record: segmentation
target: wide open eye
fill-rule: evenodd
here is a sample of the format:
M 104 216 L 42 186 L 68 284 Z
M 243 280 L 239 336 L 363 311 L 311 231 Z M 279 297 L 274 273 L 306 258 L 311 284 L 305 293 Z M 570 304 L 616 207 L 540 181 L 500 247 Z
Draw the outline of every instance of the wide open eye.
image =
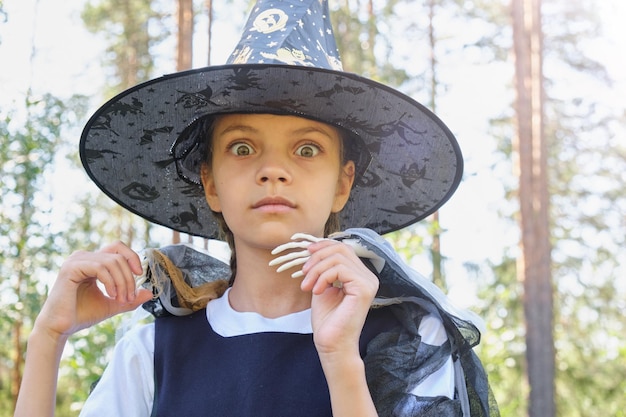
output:
M 231 145 L 230 148 L 231 153 L 232 153 L 237 156 L 246 156 L 250 155 L 254 153 L 254 149 L 248 144 L 244 142 L 238 142 Z
M 310 158 L 316 156 L 320 151 L 320 147 L 317 145 L 311 143 L 307 143 L 298 147 L 296 151 L 296 154 L 302 157 Z

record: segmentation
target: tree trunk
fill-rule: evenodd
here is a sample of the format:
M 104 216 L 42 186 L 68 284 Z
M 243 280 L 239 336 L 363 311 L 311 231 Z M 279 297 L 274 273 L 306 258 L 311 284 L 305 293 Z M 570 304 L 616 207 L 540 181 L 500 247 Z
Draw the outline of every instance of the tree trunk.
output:
M 178 0 L 178 43 L 177 66 L 177 70 L 180 71 L 186 70 L 192 67 L 193 30 L 193 0 Z
M 523 300 L 526 326 L 526 345 L 527 375 L 529 388 L 528 413 L 530 417 L 550 417 L 555 415 L 554 387 L 555 369 L 555 358 L 553 336 L 553 291 L 551 279 L 551 250 L 549 236 L 547 157 L 547 148 L 544 135 L 543 102 L 541 0 L 512 0 L 512 8 L 515 66 L 517 133 L 515 146 L 519 160 L 518 161 L 521 243 L 521 254 L 518 266 L 518 277 L 523 282 L 524 292 Z
M 446 289 L 446 285 L 443 273 L 441 250 L 441 232 L 439 214 L 437 210 L 431 217 L 431 221 L 432 227 L 430 231 L 432 235 L 432 241 L 430 249 L 432 265 L 433 266 L 432 279 L 437 286 L 444 290 Z M 437 88 L 438 84 L 437 75 L 437 59 L 435 51 L 436 43 L 434 21 L 436 2 L 435 0 L 430 0 L 428 5 L 429 13 L 429 20 L 428 33 L 430 53 L 430 108 L 435 114 L 437 110 L 436 106 Z
M 22 326 L 23 324 L 21 318 L 14 321 L 12 330 L 13 336 L 13 347 L 14 351 L 13 356 L 13 363 L 11 371 L 11 393 L 13 410 L 15 410 L 17 399 L 22 378 L 22 370 L 24 359 L 24 344 L 22 340 Z
M 128 2 L 124 2 L 125 9 L 124 18 L 125 21 L 124 26 L 127 39 L 126 47 L 124 53 L 125 57 L 125 66 L 122 70 L 122 85 L 126 88 L 136 85 L 138 81 L 137 75 L 139 71 L 137 44 L 137 33 L 126 30 L 136 26 L 133 21 L 135 20 L 135 15 Z
M 193 0 L 178 0 L 178 25 L 177 46 L 178 50 L 177 57 L 177 71 L 181 71 L 191 69 L 192 65 L 193 37 L 193 28 L 194 24 L 193 19 Z M 181 242 L 180 232 L 176 231 L 173 231 L 172 238 L 172 243 L 177 244 Z
M 29 236 L 28 231 L 28 226 L 32 216 L 31 203 L 34 192 L 32 185 L 28 183 L 28 175 L 20 179 L 21 187 L 18 185 L 17 189 L 21 191 L 22 202 L 20 207 L 19 230 L 18 234 L 19 240 L 15 243 L 18 249 L 17 254 L 17 267 L 15 272 L 17 276 L 17 281 L 15 285 L 15 294 L 23 308 L 23 300 L 26 299 L 27 291 L 25 287 L 28 283 L 28 275 L 26 271 L 27 259 L 28 257 L 25 246 Z M 13 362 L 11 374 L 11 378 L 12 382 L 11 391 L 13 410 L 15 410 L 22 379 L 22 373 L 25 357 L 26 344 L 22 337 L 22 332 L 24 324 L 21 314 L 16 317 L 12 327 L 13 337 Z M 25 155 L 28 159 L 30 155 L 27 151 Z
M 207 65 L 211 66 L 211 51 L 212 33 L 213 13 L 212 0 L 206 0 L 205 5 L 207 11 L 208 19 L 208 26 L 207 31 L 208 39 L 207 46 L 208 44 L 207 57 Z

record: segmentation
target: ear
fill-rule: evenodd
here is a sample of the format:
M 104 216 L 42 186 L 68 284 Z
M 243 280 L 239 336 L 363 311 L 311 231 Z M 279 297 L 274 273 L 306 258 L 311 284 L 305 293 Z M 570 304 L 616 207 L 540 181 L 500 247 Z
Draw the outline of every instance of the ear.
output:
M 341 211 L 347 202 L 350 196 L 350 194 L 355 177 L 355 165 L 353 161 L 349 161 L 341 167 L 339 175 L 335 197 L 331 212 L 335 213 Z
M 206 200 L 208 204 L 212 211 L 217 212 L 221 212 L 221 207 L 219 203 L 219 199 L 215 185 L 215 182 L 213 176 L 212 171 L 206 163 L 202 163 L 200 175 L 204 190 Z

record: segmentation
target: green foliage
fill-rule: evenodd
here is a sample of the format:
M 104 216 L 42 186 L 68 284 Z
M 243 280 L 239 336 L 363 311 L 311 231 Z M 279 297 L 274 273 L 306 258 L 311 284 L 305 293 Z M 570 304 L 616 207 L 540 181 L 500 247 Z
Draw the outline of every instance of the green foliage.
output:
M 526 395 L 528 388 L 523 378 L 525 347 L 522 298 L 522 284 L 517 280 L 516 265 L 516 260 L 506 257 L 499 265 L 486 265 L 482 268 L 476 269 L 475 273 L 478 280 L 478 275 L 493 277 L 491 282 L 485 282 L 478 295 L 481 302 L 478 314 L 485 319 L 487 330 L 483 335 L 478 351 L 489 377 L 491 386 L 500 408 L 501 415 L 509 417 L 522 417 L 526 415 Z M 486 267 L 492 270 L 487 272 Z
M 545 0 L 544 4 L 547 90 L 546 127 L 550 142 L 551 196 L 557 366 L 556 386 L 559 416 L 625 415 L 626 367 L 624 273 L 626 239 L 624 234 L 626 149 L 623 143 L 624 109 L 601 105 L 597 92 L 610 87 L 610 79 L 600 64 L 589 57 L 601 27 L 593 1 Z M 59 263 L 73 249 L 94 249 L 119 238 L 136 247 L 152 246 L 149 226 L 130 218 L 94 188 L 85 190 L 65 215 L 66 230 L 51 230 L 52 199 L 47 178 L 60 151 L 68 152 L 60 140 L 64 127 L 74 125 L 72 106 L 50 96 L 26 102 L 28 117 L 13 113 L 0 113 L 0 200 L 0 378 L 0 417 L 11 408 L 9 371 L 16 351 L 10 342 L 14 325 L 22 320 L 25 338 Z M 429 94 L 428 73 L 427 4 L 407 0 L 372 1 L 373 10 L 365 8 L 369 2 L 331 1 L 332 16 L 345 69 L 417 94 Z M 480 304 L 475 307 L 488 324 L 479 349 L 503 416 L 522 417 L 526 415 L 525 351 L 521 285 L 516 279 L 516 248 L 504 248 L 500 262 L 466 265 L 475 278 Z M 110 86 L 115 92 L 152 76 L 155 64 L 154 49 L 174 31 L 169 14 L 160 10 L 164 2 L 152 1 L 90 0 L 82 13 L 89 30 L 109 40 L 105 63 L 113 75 Z M 467 65 L 494 65 L 497 61 L 507 63 L 511 42 L 507 1 L 478 1 L 443 0 L 435 2 L 438 69 L 441 73 L 437 94 L 444 95 L 446 85 L 463 77 L 463 71 L 451 72 L 447 59 L 456 55 L 468 57 Z M 57 416 L 74 416 L 106 364 L 121 318 L 114 318 L 72 338 L 64 356 L 59 383 Z M 511 108 L 504 103 L 501 113 L 494 116 L 490 138 L 498 141 L 502 156 L 497 158 L 492 172 L 507 186 L 506 200 L 496 210 L 514 226 L 516 189 L 511 169 L 513 120 Z M 434 230 L 440 225 L 424 222 L 418 226 L 386 236 L 410 264 L 418 256 L 424 256 Z M 592 81 L 590 91 L 572 88 Z M 0 21 L 6 17 L 0 0 Z M 76 149 L 70 151 L 76 168 Z M 511 86 L 484 86 L 506 90 Z
M 100 378 L 110 358 L 111 351 L 116 342 L 118 329 L 123 325 L 123 321 L 129 317 L 129 314 L 116 316 L 72 336 L 69 347 L 66 351 L 61 364 L 61 372 L 59 380 L 59 400 L 57 404 L 57 413 L 71 413 L 67 415 L 77 415 L 89 393 Z
M 331 2 L 331 17 L 344 70 L 351 72 L 395 86 L 401 86 L 408 78 L 405 70 L 394 66 L 386 60 L 378 59 L 376 53 L 380 53 L 384 56 L 389 54 L 394 41 L 381 31 L 381 23 L 396 18 L 393 6 L 401 1 L 394 0 L 375 4 L 373 10 L 367 10 L 359 4 L 356 6 L 349 1 L 339 2 Z
M 78 249 L 93 250 L 114 240 L 127 238 L 127 242 L 136 244 L 135 239 L 141 239 L 143 247 L 156 245 L 145 236 L 122 232 L 115 215 L 112 202 L 105 201 L 102 194 L 91 193 L 86 190 L 80 201 L 70 206 L 60 215 L 53 210 L 55 197 L 51 180 L 55 165 L 61 165 L 67 152 L 75 162 L 77 150 L 61 140 L 76 124 L 76 120 L 83 118 L 82 111 L 85 107 L 85 98 L 76 96 L 66 101 L 47 95 L 40 98 L 27 97 L 23 110 L 17 108 L 10 114 L 0 114 L 0 185 L 0 198 L 2 202 L 0 213 L 0 285 L 0 349 L 0 410 L 12 410 L 12 391 L 16 388 L 10 372 L 23 355 L 27 337 L 60 265 L 70 252 Z M 57 416 L 76 416 L 89 390 L 91 384 L 100 376 L 108 358 L 107 352 L 114 345 L 115 331 L 122 318 L 116 317 L 81 333 L 70 340 L 62 363 L 59 384 Z M 141 223 L 124 229 L 141 231 Z M 59 222 L 65 223 L 66 228 L 58 228 Z M 144 233 L 149 235 L 149 228 L 145 228 Z M 0 411 L 0 416 L 5 417 L 4 411 Z
M 405 262 L 410 265 L 416 257 L 423 255 L 424 251 L 424 235 L 416 232 L 415 228 L 407 228 L 385 235 L 385 239 L 389 241 Z
M 626 210 L 625 188 L 622 173 L 626 168 L 625 148 L 618 139 L 622 135 L 623 108 L 606 108 L 599 100 L 597 92 L 611 88 L 611 81 L 601 64 L 590 57 L 590 45 L 600 32 L 601 28 L 596 5 L 589 2 L 554 1 L 546 14 L 547 61 L 552 64 L 552 71 L 559 70 L 559 80 L 551 78 L 546 114 L 551 154 L 551 193 L 553 233 L 554 282 L 557 290 L 555 332 L 557 355 L 557 378 L 558 414 L 564 416 L 581 416 L 595 414 L 600 410 L 603 415 L 618 415 L 626 404 L 623 394 L 626 372 L 623 331 L 626 324 L 623 314 L 625 289 L 622 285 L 625 237 L 624 214 Z M 558 89 L 558 82 L 578 82 L 584 79 L 591 89 Z
M 104 65 L 114 72 L 115 81 L 110 83 L 113 92 L 115 93 L 150 78 L 154 69 L 155 61 L 153 55 L 153 49 L 165 39 L 170 36 L 172 23 L 169 19 L 170 15 L 166 12 L 158 10 L 159 2 L 152 0 L 91 0 L 86 3 L 82 12 L 82 17 L 86 28 L 93 33 L 104 36 L 108 44 Z
M 155 64 L 153 49 L 170 35 L 171 21 L 168 14 L 157 9 L 161 2 L 147 0 L 125 1 L 114 0 L 86 1 L 82 14 L 85 25 L 91 32 L 105 38 L 108 44 L 104 64 L 114 75 L 107 84 L 111 95 L 151 77 Z M 151 239 L 151 225 L 115 204 L 90 183 L 75 196 L 76 202 L 65 214 L 67 223 L 72 226 L 63 232 L 63 258 L 76 249 L 95 250 L 114 241 L 120 240 L 139 251 L 146 247 L 160 246 Z M 102 374 L 115 342 L 115 332 L 124 318 L 117 316 L 81 332 L 70 339 L 61 363 L 56 415 L 67 416 L 77 415 L 91 388 Z M 81 171 L 77 149 L 73 148 L 68 152 L 71 168 Z
M 49 271 L 54 269 L 59 258 L 58 242 L 60 233 L 51 229 L 51 210 L 54 197 L 49 191 L 49 176 L 59 145 L 64 126 L 75 115 L 71 107 L 81 100 L 77 98 L 65 102 L 49 95 L 36 98 L 29 95 L 25 98 L 23 122 L 17 121 L 16 110 L 11 114 L 0 114 L 0 135 L 2 142 L 0 149 L 0 199 L 2 203 L 0 214 L 0 277 L 0 319 L 2 335 L 1 339 L 7 342 L 0 344 L 0 369 L 21 369 L 25 347 L 25 340 L 44 299 L 50 280 Z M 1 400 L 11 398 L 10 393 L 15 391 L 17 382 L 14 378 L 7 378 L 8 373 L 0 373 Z
M 624 272 L 623 268 L 625 235 L 623 217 L 626 207 L 622 172 L 626 169 L 623 145 L 617 139 L 622 131 L 623 108 L 608 108 L 601 103 L 599 92 L 610 87 L 610 81 L 602 65 L 588 56 L 595 37 L 599 36 L 600 26 L 595 3 L 551 1 L 544 7 L 545 59 L 547 97 L 545 110 L 546 134 L 549 144 L 549 169 L 551 204 L 553 279 L 555 287 L 555 327 L 554 332 L 557 355 L 556 393 L 558 416 L 619 415 L 624 408 L 624 340 L 622 336 L 626 322 L 624 318 L 624 286 L 619 284 Z M 496 128 L 505 137 L 507 119 L 505 114 Z M 511 156 L 510 142 L 502 141 L 501 150 Z M 588 91 L 573 85 L 592 86 Z M 515 189 L 510 189 L 510 195 L 515 196 Z
M 1 314 L 5 314 L 14 320 L 17 315 L 27 314 L 32 316 L 32 312 L 37 310 L 40 301 L 39 296 L 32 298 L 36 278 L 41 272 L 51 266 L 51 255 L 55 254 L 53 243 L 56 237 L 48 228 L 50 220 L 46 216 L 50 210 L 50 197 L 43 191 L 47 173 L 53 160 L 60 136 L 60 131 L 67 109 L 61 101 L 49 96 L 37 100 L 27 99 L 26 106 L 28 113 L 26 124 L 14 130 L 11 116 L 3 115 L 0 126 L 3 141 L 0 152 L 1 174 L 3 186 L 0 190 L 0 197 L 3 203 L 0 215 L 0 245 L 3 249 L 1 253 L 2 289 L 11 288 L 13 293 L 13 304 L 2 310 Z

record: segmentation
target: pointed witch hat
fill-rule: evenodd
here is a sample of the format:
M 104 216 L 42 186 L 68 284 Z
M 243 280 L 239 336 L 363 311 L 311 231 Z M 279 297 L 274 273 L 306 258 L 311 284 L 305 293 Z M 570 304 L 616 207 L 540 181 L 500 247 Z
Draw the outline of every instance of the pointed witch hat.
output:
M 341 213 L 341 227 L 366 227 L 383 234 L 408 226 L 430 215 L 449 199 L 461 180 L 463 165 L 460 149 L 452 133 L 437 116 L 411 98 L 383 84 L 343 71 L 333 34 L 326 0 L 259 0 L 249 17 L 241 39 L 225 66 L 214 66 L 167 75 L 136 86 L 116 96 L 101 107 L 86 124 L 80 140 L 80 156 L 88 175 L 105 193 L 122 206 L 154 223 L 189 234 L 210 238 L 217 237 L 217 224 L 206 202 L 199 177 L 199 166 L 204 156 L 197 132 L 202 123 L 214 115 L 232 113 L 264 113 L 294 115 L 324 122 L 346 130 L 353 145 L 357 174 L 350 199 Z

